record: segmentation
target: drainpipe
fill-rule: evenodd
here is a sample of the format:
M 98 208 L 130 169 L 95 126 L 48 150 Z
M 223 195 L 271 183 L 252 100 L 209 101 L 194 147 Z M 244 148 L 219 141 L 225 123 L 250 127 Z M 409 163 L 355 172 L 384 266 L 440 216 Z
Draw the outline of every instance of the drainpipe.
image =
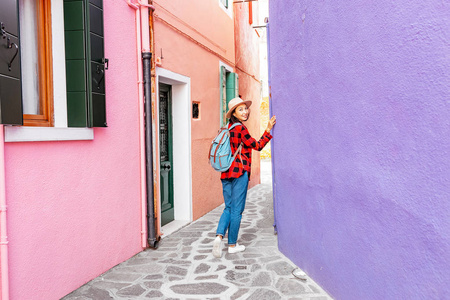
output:
M 9 298 L 9 282 L 8 259 L 8 250 L 7 229 L 6 208 L 5 175 L 5 166 L 4 143 L 4 125 L 0 125 L 0 215 L 0 237 L 1 235 L 0 244 L 1 266 L 1 286 L 2 290 L 1 299 L 8 300 Z
M 142 40 L 142 51 L 143 69 L 144 83 L 145 113 L 146 162 L 147 178 L 147 216 L 148 232 L 147 241 L 149 246 L 153 248 L 158 248 L 158 241 L 156 236 L 155 215 L 154 188 L 153 156 L 152 115 L 153 117 L 152 108 L 151 72 L 151 63 L 152 53 L 150 52 L 149 13 L 149 9 L 155 10 L 153 6 L 148 4 L 148 0 L 139 1 L 141 8 L 141 20 L 142 30 L 141 34 Z
M 141 240 L 143 249 L 147 247 L 147 242 L 150 247 L 157 248 L 157 242 L 155 228 L 154 208 L 153 171 L 152 135 L 151 122 L 149 127 L 146 132 L 146 123 L 144 119 L 144 115 L 149 116 L 151 121 L 151 107 L 145 110 L 144 104 L 151 103 L 151 90 L 150 80 L 145 78 L 147 72 L 143 65 L 147 60 L 151 61 L 151 53 L 148 52 L 149 47 L 148 20 L 148 8 L 154 9 L 154 7 L 144 2 L 133 3 L 131 0 L 126 0 L 127 4 L 135 10 L 136 30 L 137 65 L 139 112 L 139 125 L 140 155 L 141 203 Z M 146 101 L 143 99 L 150 99 L 150 101 Z M 150 114 L 145 114 L 148 110 Z
M 153 156 L 152 133 L 152 126 L 151 83 L 151 63 L 152 53 L 148 52 L 143 52 L 142 55 L 143 62 L 144 80 L 145 113 L 145 124 L 146 128 L 145 132 L 146 144 L 146 162 L 147 174 L 152 174 L 152 176 L 147 176 L 147 205 L 148 241 L 149 246 L 153 248 L 157 248 L 157 243 L 155 221 L 154 196 L 153 173 Z
M 143 105 L 144 101 L 143 90 L 143 83 L 142 64 L 140 59 L 141 53 L 141 27 L 139 10 L 139 6 L 131 2 L 131 0 L 126 0 L 127 4 L 135 10 L 136 45 L 137 53 L 136 55 L 137 59 L 138 95 L 139 111 L 139 136 L 140 146 L 139 150 L 140 164 L 140 185 L 141 189 L 140 193 L 141 203 L 141 243 L 142 248 L 147 248 L 146 239 L 146 180 L 145 157 L 145 148 L 144 115 L 144 110 Z

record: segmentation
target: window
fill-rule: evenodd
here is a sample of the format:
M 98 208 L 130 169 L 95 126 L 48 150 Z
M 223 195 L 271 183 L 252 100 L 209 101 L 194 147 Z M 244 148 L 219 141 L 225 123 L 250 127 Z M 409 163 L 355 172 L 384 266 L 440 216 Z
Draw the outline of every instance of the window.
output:
M 0 42 L 0 105 L 1 113 L 0 122 L 4 124 L 32 126 L 83 127 L 106 127 L 105 98 L 105 85 L 104 74 L 107 61 L 104 57 L 103 34 L 103 4 L 101 0 L 3 0 L 0 6 L 0 20 L 2 27 Z M 62 97 L 66 102 L 62 111 L 53 107 Z M 53 122 L 57 114 L 68 114 L 63 118 L 66 122 Z M 52 71 L 65 69 L 67 74 L 52 75 Z M 59 6 L 64 12 L 64 17 L 52 10 Z M 60 94 L 61 83 L 66 86 L 67 95 Z M 54 18 L 60 18 L 60 23 L 52 24 Z M 16 48 L 18 55 L 12 60 Z M 61 29 L 64 23 L 64 39 Z M 63 48 L 65 43 L 65 51 L 56 51 Z M 54 100 L 53 93 L 58 94 Z M 64 58 L 58 60 L 58 55 Z
M 228 104 L 230 100 L 236 97 L 239 97 L 239 91 L 238 76 L 236 73 L 228 71 L 225 66 L 221 66 L 220 84 L 221 84 L 220 94 L 221 108 L 221 126 L 224 126 L 226 124 L 227 120 L 225 116 L 228 109 Z
M 19 13 L 20 35 L 21 40 L 20 47 L 23 111 L 23 124 L 26 126 L 53 126 L 53 89 L 51 43 L 51 9 L 49 1 L 41 0 L 19 0 Z
M 228 8 L 228 0 L 220 0 L 222 4 L 223 4 L 225 8 Z
M 220 8 L 231 18 L 233 18 L 233 6 L 230 1 L 231 0 L 215 0 L 217 1 Z

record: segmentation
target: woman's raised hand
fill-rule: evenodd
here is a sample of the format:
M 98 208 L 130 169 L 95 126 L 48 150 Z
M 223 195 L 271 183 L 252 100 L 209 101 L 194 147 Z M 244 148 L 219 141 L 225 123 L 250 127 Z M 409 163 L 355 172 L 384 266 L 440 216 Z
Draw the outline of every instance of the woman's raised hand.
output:
M 272 116 L 272 117 L 269 121 L 267 125 L 266 131 L 270 133 L 270 131 L 276 123 L 276 116 Z

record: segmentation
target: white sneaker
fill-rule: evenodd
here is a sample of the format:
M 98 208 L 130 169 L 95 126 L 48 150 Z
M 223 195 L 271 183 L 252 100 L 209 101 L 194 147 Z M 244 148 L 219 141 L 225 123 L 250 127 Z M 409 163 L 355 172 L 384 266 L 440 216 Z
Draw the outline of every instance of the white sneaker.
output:
M 236 244 L 235 247 L 228 247 L 228 253 L 232 254 L 235 253 L 241 252 L 245 250 L 245 246 L 243 245 Z
M 222 253 L 222 240 L 218 235 L 213 242 L 213 246 L 212 253 L 214 257 L 219 258 L 221 257 Z

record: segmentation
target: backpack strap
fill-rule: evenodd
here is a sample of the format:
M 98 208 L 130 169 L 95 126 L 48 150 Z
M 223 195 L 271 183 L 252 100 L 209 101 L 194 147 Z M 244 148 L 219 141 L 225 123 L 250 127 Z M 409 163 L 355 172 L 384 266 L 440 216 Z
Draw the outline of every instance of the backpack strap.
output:
M 242 147 L 242 143 L 241 143 L 233 156 L 233 161 L 234 161 L 238 153 L 240 154 L 241 152 Z
M 243 125 L 239 122 L 234 123 L 229 129 L 228 127 L 228 123 L 226 127 L 226 129 L 227 127 L 229 131 L 230 130 L 235 127 L 239 125 Z
M 208 156 L 208 160 L 210 164 L 210 161 L 209 161 L 211 157 L 211 152 L 213 145 L 213 143 L 211 143 L 211 145 L 209 149 Z
M 229 132 L 228 132 L 222 136 L 218 144 L 221 144 L 226 135 L 229 135 Z M 216 155 L 219 148 L 217 147 L 214 154 L 214 163 L 216 159 Z
M 233 161 L 234 161 L 238 153 L 241 154 L 242 145 L 243 143 L 241 142 L 238 148 L 233 156 Z M 239 125 L 243 125 L 239 122 L 237 122 L 233 124 L 228 130 L 230 130 L 235 127 Z

